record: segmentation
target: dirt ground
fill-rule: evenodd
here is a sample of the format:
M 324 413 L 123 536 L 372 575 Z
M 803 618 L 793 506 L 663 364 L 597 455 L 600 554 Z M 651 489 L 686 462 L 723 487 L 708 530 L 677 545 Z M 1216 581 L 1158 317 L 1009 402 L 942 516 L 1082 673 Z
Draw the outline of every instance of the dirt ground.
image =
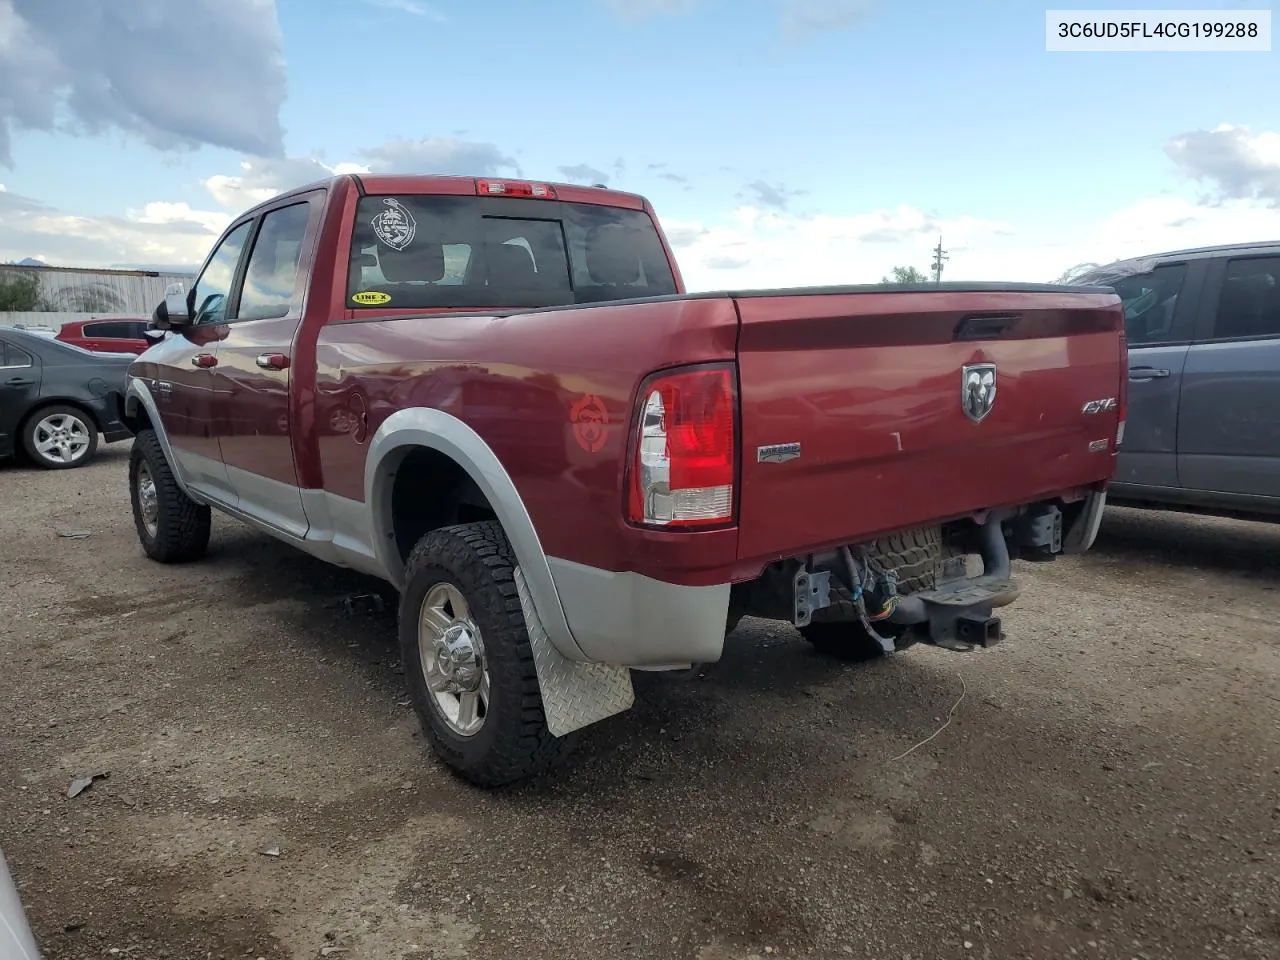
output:
M 1280 958 L 1280 526 L 1113 510 L 1090 556 L 1017 569 L 1026 591 L 1006 617 L 1007 642 L 966 656 L 919 647 L 874 665 L 844 665 L 817 658 L 789 627 L 744 620 L 721 664 L 693 683 L 639 675 L 637 708 L 590 731 L 569 767 L 553 778 L 492 794 L 459 783 L 430 757 L 406 699 L 394 649 L 394 606 L 345 609 L 342 598 L 380 590 L 377 582 L 320 564 L 229 520 L 216 518 L 210 557 L 198 565 L 164 568 L 143 558 L 128 513 L 127 443 L 108 446 L 90 467 L 58 473 L 0 466 L 0 699 L 7 715 L 0 741 L 0 838 L 46 958 L 522 958 L 989 958 Z M 72 800 L 66 794 L 73 777 L 105 774 Z M 952 725 L 909 754 L 949 717 Z

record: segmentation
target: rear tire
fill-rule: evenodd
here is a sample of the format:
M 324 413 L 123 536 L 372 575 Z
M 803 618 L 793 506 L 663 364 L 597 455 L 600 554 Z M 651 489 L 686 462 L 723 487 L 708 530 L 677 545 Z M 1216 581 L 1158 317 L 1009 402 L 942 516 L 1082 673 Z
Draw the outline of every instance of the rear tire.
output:
M 429 532 L 417 544 L 408 558 L 399 612 L 401 654 L 407 686 L 425 733 L 436 755 L 462 778 L 480 787 L 500 787 L 545 773 L 566 758 L 576 744 L 577 734 L 557 738 L 549 732 L 540 694 L 531 645 L 514 578 L 515 557 L 498 522 L 486 521 L 446 527 Z
M 185 494 L 178 484 L 154 430 L 145 428 L 137 433 L 130 457 L 129 470 L 130 494 L 135 525 L 141 545 L 149 558 L 161 563 L 179 563 L 199 559 L 206 552 L 211 530 L 211 512 L 209 507 L 197 503 Z
M 79 408 L 63 404 L 42 407 L 30 415 L 23 426 L 22 437 L 24 450 L 33 463 L 45 469 L 68 469 L 83 466 L 93 459 L 99 443 L 99 434 L 92 417 Z

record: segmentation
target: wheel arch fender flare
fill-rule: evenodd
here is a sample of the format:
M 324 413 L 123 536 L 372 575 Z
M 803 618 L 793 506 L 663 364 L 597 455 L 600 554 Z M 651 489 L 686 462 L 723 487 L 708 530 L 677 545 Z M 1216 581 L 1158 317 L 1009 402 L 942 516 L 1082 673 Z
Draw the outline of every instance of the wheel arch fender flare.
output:
M 375 556 L 391 582 L 399 588 L 403 585 L 404 565 L 393 536 L 391 485 L 398 465 L 415 448 L 430 448 L 452 459 L 469 476 L 490 503 L 516 557 L 538 617 L 549 639 L 560 653 L 570 660 L 583 661 L 588 659 L 573 637 L 541 542 L 531 518 L 508 472 L 484 439 L 462 420 L 436 408 L 415 407 L 398 410 L 383 422 L 370 440 L 365 470 L 364 485 Z
M 164 424 L 149 388 L 144 381 L 130 376 L 124 400 L 124 413 L 131 418 L 135 418 L 140 407 L 145 412 L 150 425 L 156 435 L 162 451 L 177 484 L 184 494 L 199 503 L 204 503 L 189 488 L 173 452 Z
M 54 396 L 43 396 L 22 411 L 18 420 L 19 430 L 24 431 L 36 420 L 39 414 L 48 409 L 60 406 L 68 407 L 80 412 L 100 434 L 103 426 L 97 414 L 85 400 L 75 397 Z

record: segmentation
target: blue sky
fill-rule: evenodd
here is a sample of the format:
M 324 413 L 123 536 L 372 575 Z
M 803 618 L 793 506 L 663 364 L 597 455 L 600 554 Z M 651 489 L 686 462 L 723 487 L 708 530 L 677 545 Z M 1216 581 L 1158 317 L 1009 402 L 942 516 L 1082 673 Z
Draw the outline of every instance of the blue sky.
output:
M 695 286 L 874 280 L 894 262 L 925 267 L 938 231 L 954 239 L 950 268 L 956 278 L 1048 279 L 1070 265 L 1163 246 L 1280 237 L 1279 53 L 1046 53 L 1044 6 L 1008 0 L 971 4 L 869 0 L 562 0 L 557 3 L 376 0 L 220 0 L 219 29 L 253 36 L 255 58 L 224 64 L 240 87 L 221 90 L 218 61 L 193 30 L 171 41 L 188 70 L 161 64 L 166 103 L 144 77 L 130 104 L 75 104 L 75 91 L 93 87 L 91 70 L 47 10 L 74 0 L 0 0 L 0 55 L 6 6 L 28 21 L 27 41 L 45 42 L 67 61 L 46 83 L 60 93 L 52 123 L 10 125 L 12 165 L 0 169 L 6 194 L 42 204 L 44 231 L 0 204 L 0 260 L 29 255 L 85 265 L 96 255 L 113 262 L 198 259 L 223 219 L 252 198 L 227 187 L 270 191 L 324 168 L 285 162 L 287 158 L 420 170 L 469 158 L 532 178 L 564 180 L 584 166 L 606 175 L 610 185 L 646 194 L 682 245 L 676 252 Z M 243 149 L 252 136 L 271 140 L 271 76 L 254 86 L 275 42 L 288 92 L 276 114 L 284 136 L 259 160 Z M 52 228 L 67 219 L 110 235 L 101 243 L 60 244 Z M 160 0 L 181 32 L 191 9 L 215 0 Z M 1157 9 L 1270 6 L 1164 2 Z M 116 64 L 100 68 L 116 87 L 131 89 Z M 251 113 L 253 132 L 231 130 Z

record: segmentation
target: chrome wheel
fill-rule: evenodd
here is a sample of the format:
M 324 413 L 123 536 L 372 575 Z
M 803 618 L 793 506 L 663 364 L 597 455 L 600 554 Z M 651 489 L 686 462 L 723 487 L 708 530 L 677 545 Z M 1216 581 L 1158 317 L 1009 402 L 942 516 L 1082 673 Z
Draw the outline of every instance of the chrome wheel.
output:
M 138 464 L 136 475 L 137 498 L 140 518 L 148 536 L 152 538 L 156 538 L 158 531 L 159 499 L 156 484 L 148 466 L 144 461 Z
M 60 412 L 44 417 L 35 425 L 33 433 L 34 449 L 49 462 L 67 464 L 74 463 L 83 457 L 92 443 L 89 428 L 83 420 L 73 414 Z
M 428 589 L 421 606 L 418 619 L 418 647 L 424 678 L 434 706 L 451 731 L 460 737 L 472 737 L 481 730 L 489 711 L 490 681 L 480 629 L 471 618 L 469 607 L 461 592 L 450 583 L 439 583 Z

